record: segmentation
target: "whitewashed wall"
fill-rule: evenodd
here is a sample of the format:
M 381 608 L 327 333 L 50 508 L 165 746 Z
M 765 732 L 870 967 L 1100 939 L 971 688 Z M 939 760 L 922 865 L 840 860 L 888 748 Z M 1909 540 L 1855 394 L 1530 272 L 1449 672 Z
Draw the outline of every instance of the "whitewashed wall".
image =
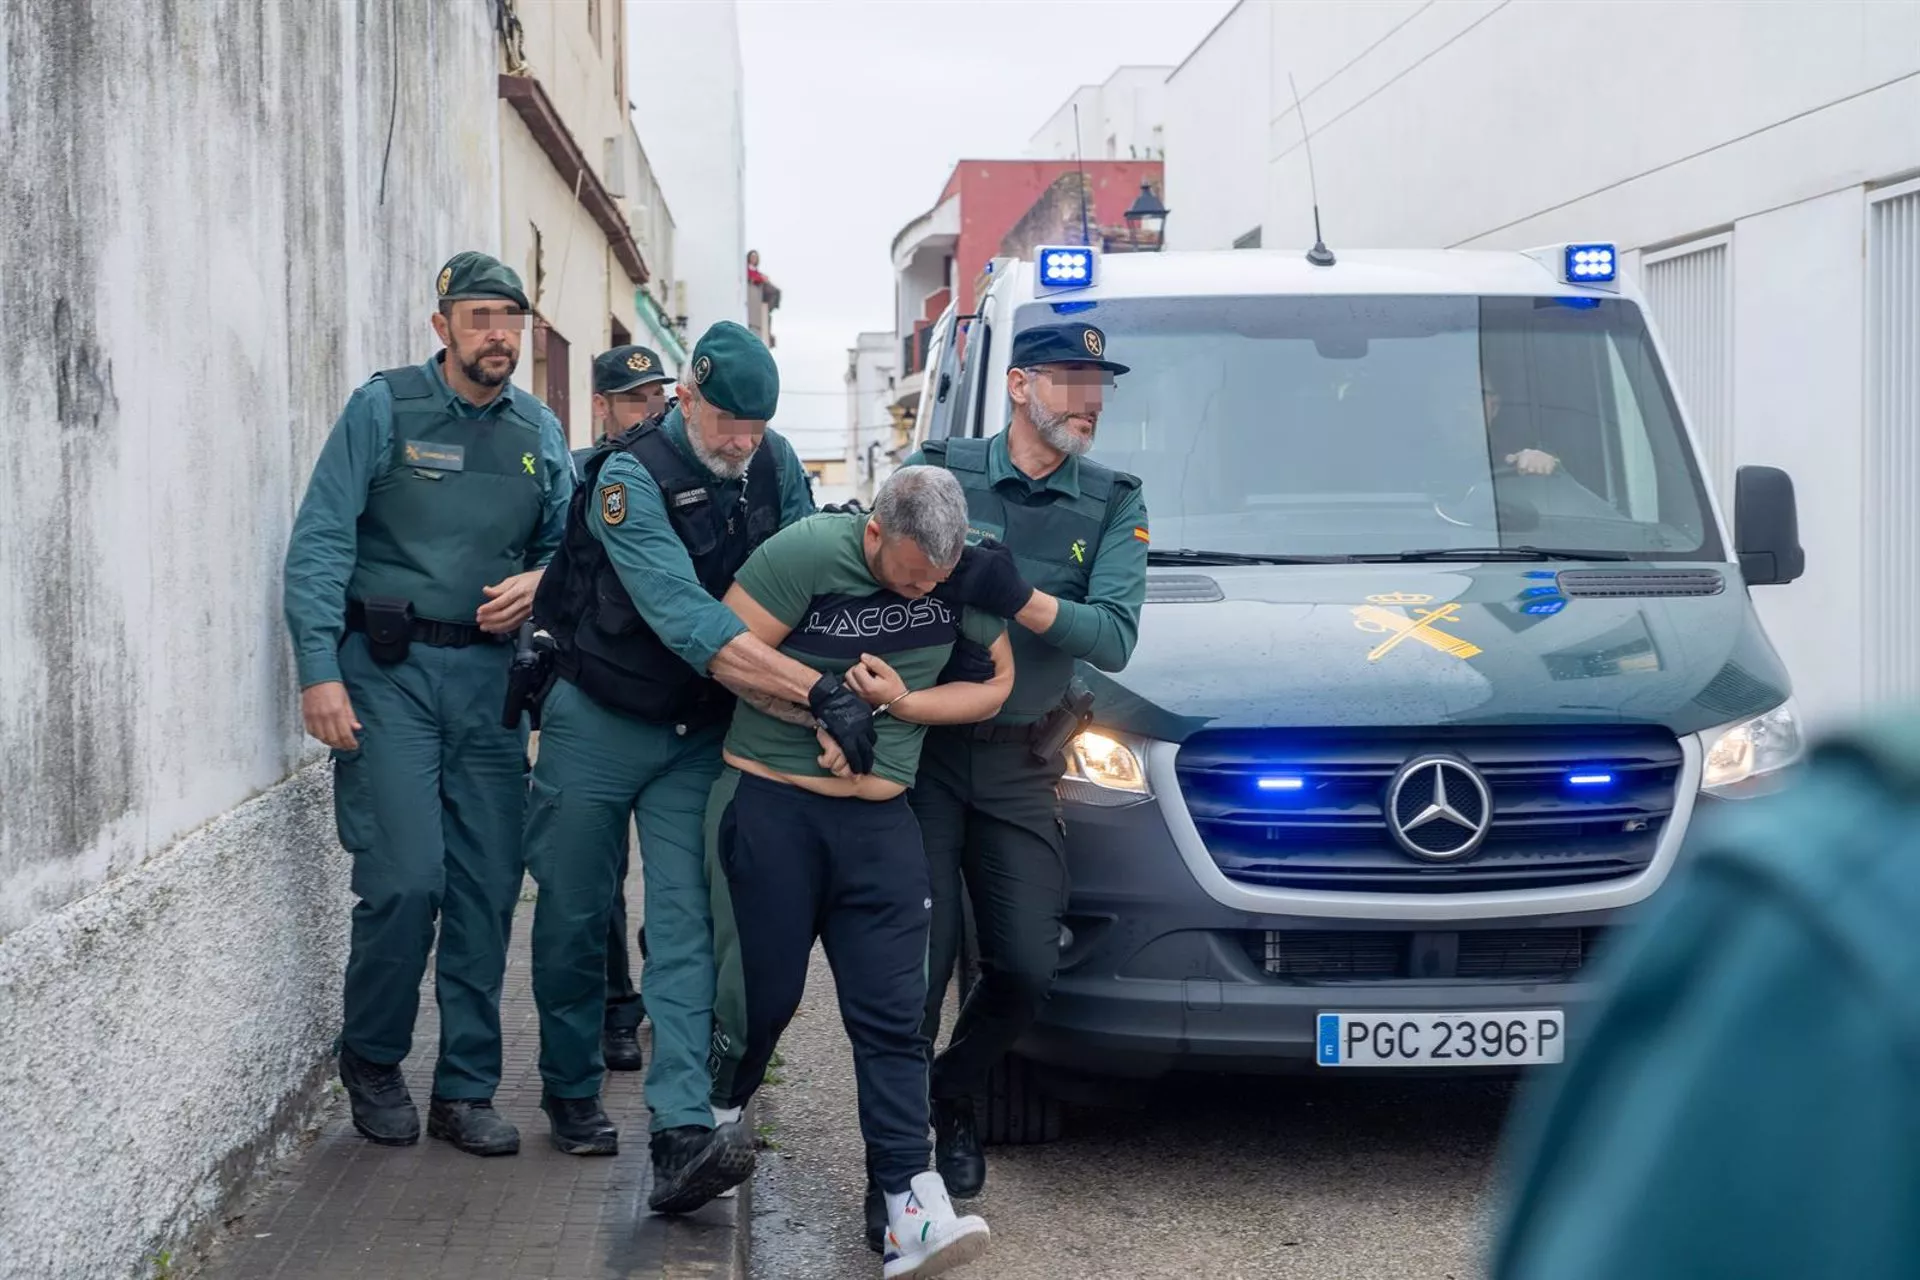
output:
M 0 1277 L 130 1276 L 152 1250 L 184 1240 L 297 1124 L 335 1027 L 350 897 L 316 745 L 304 739 L 280 608 L 281 557 L 310 466 L 345 397 L 370 371 L 428 355 L 434 272 L 453 251 L 497 243 L 495 57 L 487 7 L 456 0 L 417 3 L 68 0 L 10 7 L 0 29 L 0 132 L 9 138 L 0 257 L 0 358 L 10 399 L 0 486 L 0 1132 Z

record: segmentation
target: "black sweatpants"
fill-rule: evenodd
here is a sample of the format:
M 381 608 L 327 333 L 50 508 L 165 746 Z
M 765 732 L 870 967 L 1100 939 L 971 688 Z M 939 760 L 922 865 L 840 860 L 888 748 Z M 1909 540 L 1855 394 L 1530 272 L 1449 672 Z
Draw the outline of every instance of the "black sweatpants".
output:
M 791 786 L 728 770 L 715 791 L 719 811 L 712 852 L 721 875 L 715 877 L 715 941 L 719 975 L 715 1009 L 715 1088 L 723 1106 L 743 1106 L 760 1084 L 775 1045 L 800 1004 L 812 945 L 823 939 L 855 1060 L 860 1122 L 870 1168 L 884 1190 L 903 1193 L 930 1162 L 927 1050 L 920 1029 L 925 999 L 930 892 L 927 865 L 917 823 L 903 796 L 884 802 L 825 797 Z
M 910 802 L 921 828 L 932 878 L 934 902 L 927 999 L 922 1029 L 929 1047 L 936 1042 L 942 1002 L 960 950 L 963 923 L 961 886 L 971 899 L 980 952 L 980 979 L 960 1009 L 949 1046 L 931 1065 L 930 1092 L 938 1099 L 986 1095 L 990 1070 L 1030 1026 L 1048 995 L 1058 965 L 1060 932 L 1068 891 L 1063 832 L 1055 786 L 1065 762 L 1037 762 L 1026 743 L 976 741 L 967 727 L 929 729 Z

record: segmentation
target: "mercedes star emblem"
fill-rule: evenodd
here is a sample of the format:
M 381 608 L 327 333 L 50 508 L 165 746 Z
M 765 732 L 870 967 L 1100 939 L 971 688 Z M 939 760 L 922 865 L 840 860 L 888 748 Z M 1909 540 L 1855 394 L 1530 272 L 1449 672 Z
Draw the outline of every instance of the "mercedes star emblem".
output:
M 1425 861 L 1452 862 L 1472 854 L 1485 838 L 1492 823 L 1493 805 L 1489 788 L 1477 769 L 1454 756 L 1428 755 L 1404 763 L 1389 786 L 1384 817 L 1396 841 L 1406 852 Z

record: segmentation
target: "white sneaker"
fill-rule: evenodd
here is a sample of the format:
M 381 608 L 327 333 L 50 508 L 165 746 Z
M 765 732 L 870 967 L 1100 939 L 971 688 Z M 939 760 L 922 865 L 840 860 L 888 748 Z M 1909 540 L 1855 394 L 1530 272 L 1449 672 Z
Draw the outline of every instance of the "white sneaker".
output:
M 891 1214 L 884 1252 L 883 1277 L 887 1280 L 918 1280 L 943 1274 L 983 1256 L 989 1248 L 990 1235 L 988 1226 L 980 1216 L 956 1216 L 943 1180 L 937 1172 L 929 1171 L 914 1177 L 902 1208 Z

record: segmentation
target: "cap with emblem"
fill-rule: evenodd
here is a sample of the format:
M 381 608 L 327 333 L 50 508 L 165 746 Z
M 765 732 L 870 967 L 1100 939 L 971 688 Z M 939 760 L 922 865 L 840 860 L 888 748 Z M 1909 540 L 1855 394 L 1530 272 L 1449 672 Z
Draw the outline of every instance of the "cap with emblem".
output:
M 1106 359 L 1106 337 L 1099 328 L 1080 322 L 1037 326 L 1020 332 L 1014 337 L 1010 357 L 1011 366 L 1022 368 L 1042 365 L 1069 364 L 1094 365 L 1116 375 L 1129 372 L 1129 367 Z
M 774 417 L 779 393 L 779 376 L 776 364 L 765 344 L 751 331 L 735 322 L 721 320 L 708 329 L 695 347 L 688 368 L 689 376 L 703 398 L 729 414 L 751 421 L 765 421 Z
M 519 277 L 513 270 L 492 256 L 476 251 L 464 251 L 450 258 L 438 274 L 436 281 L 437 297 L 444 302 L 485 298 L 509 299 L 524 310 L 531 308 Z
M 593 391 L 597 394 L 606 395 L 629 391 L 649 384 L 673 380 L 673 375 L 664 368 L 658 354 L 643 346 L 623 345 L 604 352 L 595 358 L 593 365 Z

